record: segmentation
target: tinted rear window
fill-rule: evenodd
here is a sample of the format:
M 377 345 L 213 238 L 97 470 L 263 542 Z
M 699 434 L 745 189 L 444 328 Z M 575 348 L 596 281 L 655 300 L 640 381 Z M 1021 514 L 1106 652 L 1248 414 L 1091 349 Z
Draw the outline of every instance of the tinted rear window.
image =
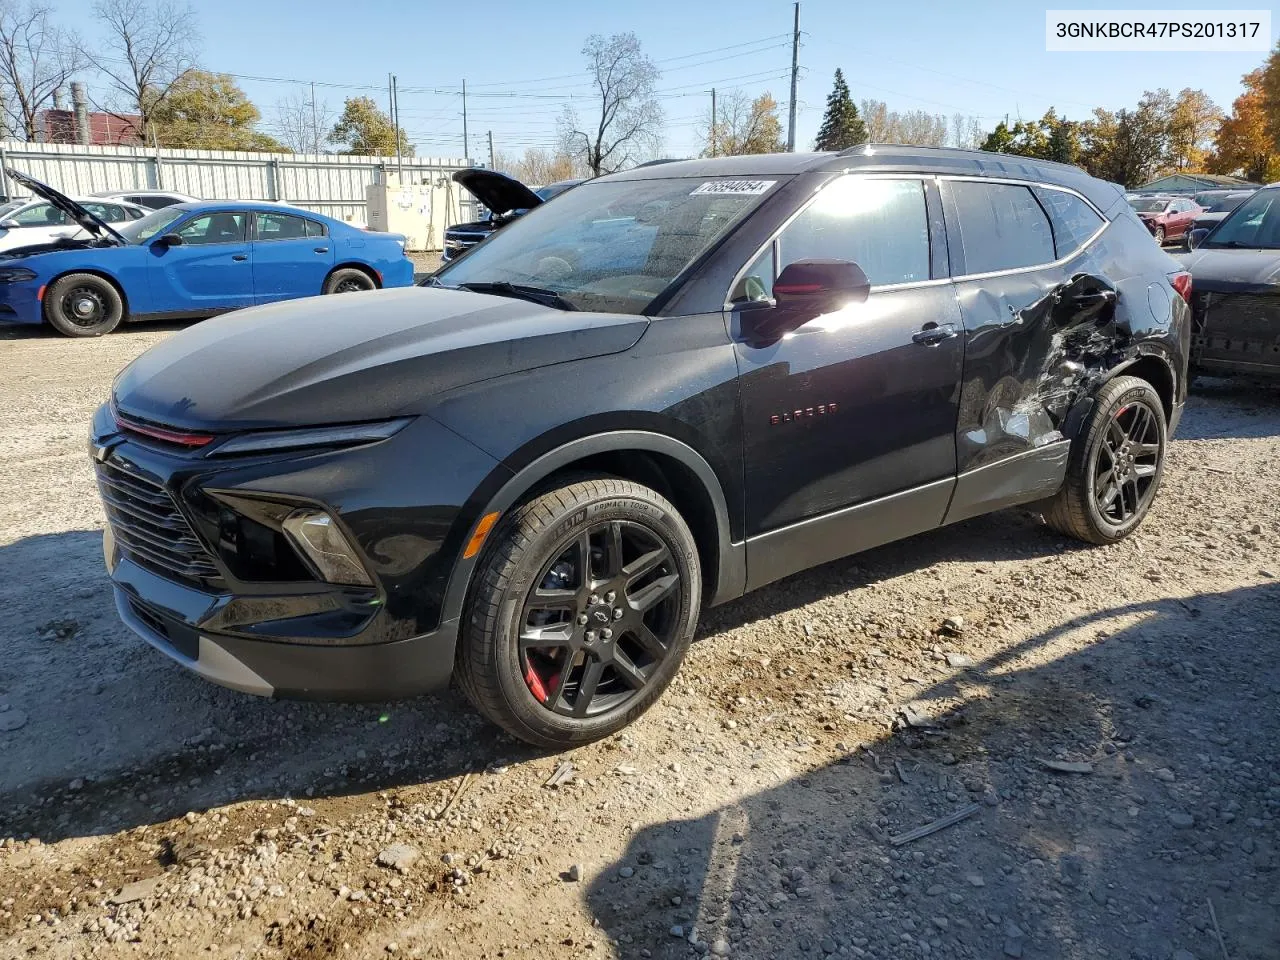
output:
M 1029 188 L 1018 185 L 951 180 L 948 185 L 954 201 L 966 274 L 982 273 L 1027 267 L 1056 260 L 1052 231 L 1047 217 Z
M 1048 188 L 1034 187 L 1034 192 L 1044 210 L 1048 213 L 1051 221 L 1057 257 L 1063 257 L 1081 248 L 1105 222 L 1088 204 L 1073 194 Z

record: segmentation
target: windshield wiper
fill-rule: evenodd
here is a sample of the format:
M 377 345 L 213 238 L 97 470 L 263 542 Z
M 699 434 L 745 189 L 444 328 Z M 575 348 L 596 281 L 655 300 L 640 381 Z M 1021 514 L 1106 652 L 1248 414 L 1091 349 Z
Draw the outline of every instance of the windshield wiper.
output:
M 456 285 L 460 288 L 479 293 L 486 293 L 517 298 L 563 310 L 574 311 L 578 308 L 555 291 L 545 288 L 502 281 L 500 282 L 464 282 Z

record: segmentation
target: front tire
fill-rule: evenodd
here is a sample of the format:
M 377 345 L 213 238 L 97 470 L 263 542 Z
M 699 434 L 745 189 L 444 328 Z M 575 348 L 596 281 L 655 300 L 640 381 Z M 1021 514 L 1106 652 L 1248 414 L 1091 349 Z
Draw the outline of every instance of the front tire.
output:
M 1158 245 L 1163 246 L 1166 238 L 1166 232 L 1164 226 L 1157 226 L 1154 234 L 1154 238 Z
M 366 291 L 375 289 L 376 285 L 372 277 L 362 270 L 355 268 L 343 268 L 335 271 L 326 279 L 322 292 L 324 295 L 342 293 Z
M 477 568 L 461 635 L 456 674 L 463 692 L 488 719 L 530 745 L 559 750 L 599 739 L 622 729 L 649 708 L 669 685 L 688 649 L 699 613 L 702 587 L 696 544 L 684 520 L 670 503 L 650 488 L 622 479 L 602 477 L 577 481 L 547 492 L 512 510 L 496 531 Z
M 1096 396 L 1093 412 L 1072 444 L 1064 487 L 1041 511 L 1047 524 L 1059 532 L 1096 545 L 1111 544 L 1133 533 L 1149 511 L 1162 479 L 1167 445 L 1167 428 L 1162 401 L 1150 383 L 1132 376 L 1120 376 L 1105 384 Z
M 63 335 L 73 337 L 94 337 L 109 333 L 117 327 L 124 318 L 124 303 L 120 292 L 112 283 L 95 274 L 75 273 L 61 277 L 47 288 L 43 302 L 45 318 L 51 327 Z

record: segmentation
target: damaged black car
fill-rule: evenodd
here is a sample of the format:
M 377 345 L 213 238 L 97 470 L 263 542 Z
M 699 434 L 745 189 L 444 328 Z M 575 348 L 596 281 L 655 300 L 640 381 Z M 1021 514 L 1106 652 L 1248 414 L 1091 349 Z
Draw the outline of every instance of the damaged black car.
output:
M 1272 185 L 1256 191 L 1213 229 L 1192 231 L 1192 252 L 1178 257 L 1192 274 L 1194 286 L 1191 364 L 1194 370 L 1210 374 L 1245 374 L 1280 376 L 1280 185 Z
M 560 749 L 615 733 L 655 703 L 682 664 L 702 610 L 823 562 L 1013 505 L 1030 504 L 1054 531 L 1102 545 L 1132 534 L 1153 504 L 1186 394 L 1190 276 L 1154 243 L 1118 188 L 1065 165 L 983 153 L 898 146 L 861 146 L 843 153 L 761 155 L 671 162 L 595 179 L 531 210 L 415 288 L 252 307 L 175 334 L 122 371 L 92 424 L 91 453 L 109 522 L 104 547 L 120 617 L 151 645 L 211 681 L 260 695 L 378 699 L 435 690 L 454 680 L 485 715 L 520 739 Z

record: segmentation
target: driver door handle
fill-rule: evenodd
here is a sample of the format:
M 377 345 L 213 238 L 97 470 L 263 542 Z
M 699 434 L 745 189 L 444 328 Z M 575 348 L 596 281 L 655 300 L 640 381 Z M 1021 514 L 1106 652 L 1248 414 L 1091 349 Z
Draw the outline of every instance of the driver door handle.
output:
M 940 325 L 930 323 L 912 336 L 913 341 L 918 344 L 933 345 L 956 336 L 958 332 L 954 324 L 949 323 Z
M 248 259 L 248 254 L 237 254 L 232 256 L 232 261 L 244 261 Z
M 314 247 L 314 252 L 318 254 L 323 254 L 328 252 L 329 248 L 325 246 Z

